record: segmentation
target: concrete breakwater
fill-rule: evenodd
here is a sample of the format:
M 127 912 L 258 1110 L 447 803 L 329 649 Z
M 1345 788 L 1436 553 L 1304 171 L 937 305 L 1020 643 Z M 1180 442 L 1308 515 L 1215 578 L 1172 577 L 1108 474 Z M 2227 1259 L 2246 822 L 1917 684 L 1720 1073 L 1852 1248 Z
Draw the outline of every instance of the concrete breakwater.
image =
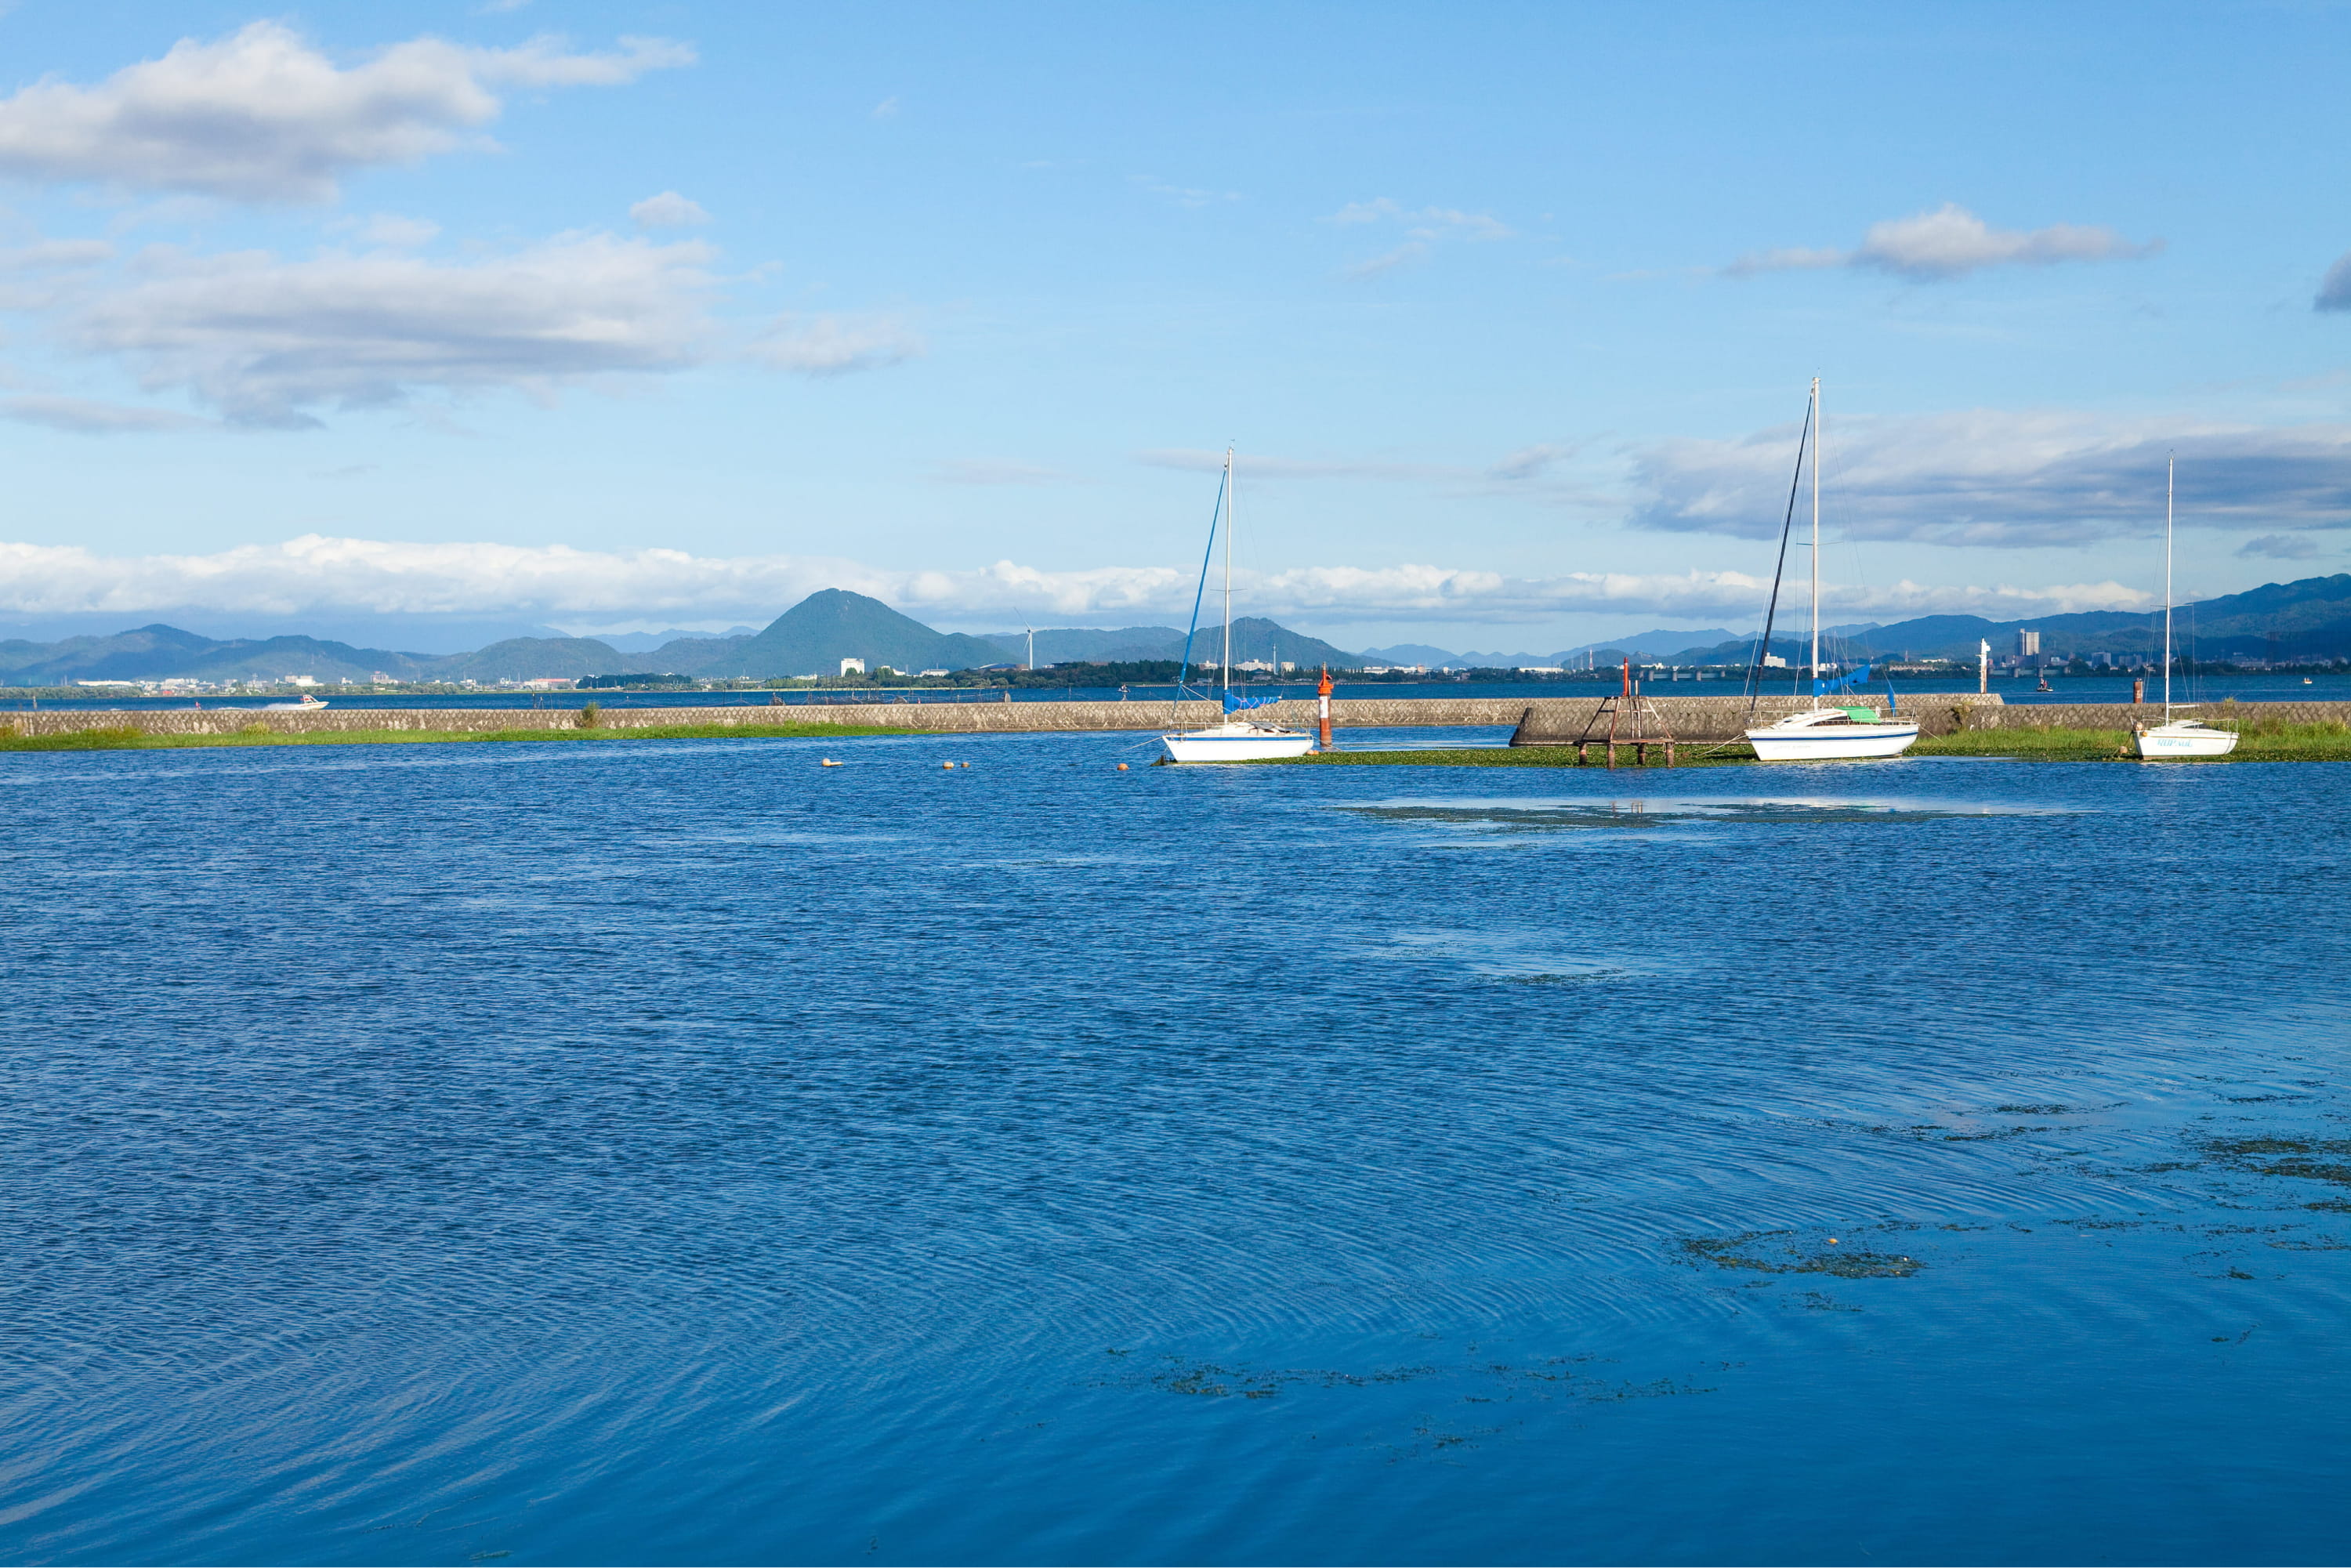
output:
M 618 733 L 684 726 L 758 728 L 776 725 L 888 727 L 942 734 L 1162 730 L 1215 723 L 1217 706 L 1207 702 L 892 703 L 602 709 L 598 727 Z M 259 732 L 296 735 L 377 732 L 475 734 L 578 728 L 579 707 L 540 709 L 350 708 L 275 712 L 251 708 L 0 713 L 0 733 L 29 737 L 125 727 L 156 737 L 226 736 Z M 1332 706 L 1341 745 L 1349 731 L 1395 727 L 1520 727 L 1545 739 L 1573 740 L 1600 705 L 1601 697 L 1336 699 Z M 2161 719 L 2160 705 L 2099 704 L 2008 706 L 1999 695 L 1928 694 L 1902 699 L 1902 712 L 1930 736 L 1968 729 L 2056 727 L 2120 729 Z M 1650 698 L 1681 740 L 1733 740 L 1750 724 L 1810 706 L 1809 698 L 1764 697 L 1750 710 L 1744 698 L 1726 696 L 1654 695 Z M 2351 702 L 2209 703 L 2192 711 L 2210 722 L 2351 723 Z M 1286 701 L 1255 712 L 1290 727 L 1311 728 L 1316 707 L 1310 698 Z
M 601 708 L 597 727 L 620 732 L 653 727 L 809 726 L 877 727 L 949 734 L 1193 729 L 1217 722 L 1220 711 L 1215 702 L 914 702 Z M 262 730 L 296 736 L 369 731 L 459 733 L 577 729 L 580 706 L 531 709 L 325 707 L 308 711 L 247 708 L 0 713 L 0 730 L 31 737 L 100 728 L 132 728 L 152 736 L 223 736 Z M 1531 714 L 1546 732 L 1564 727 L 1571 737 L 1600 703 L 1597 697 L 1348 698 L 1332 701 L 1334 725 L 1340 731 L 1400 727 L 1517 727 Z M 1747 700 L 1734 695 L 1671 695 L 1649 697 L 1682 738 L 1729 739 L 1751 720 Z M 1312 728 L 1317 716 L 1314 699 L 1299 697 L 1250 713 L 1290 727 Z M 1951 727 L 1950 713 L 1962 702 L 2000 706 L 2001 698 L 1969 695 L 1917 698 L 1921 711 L 1939 704 L 1942 728 Z M 1809 706 L 1809 700 L 1777 695 L 1761 699 L 1752 711 L 1765 719 Z

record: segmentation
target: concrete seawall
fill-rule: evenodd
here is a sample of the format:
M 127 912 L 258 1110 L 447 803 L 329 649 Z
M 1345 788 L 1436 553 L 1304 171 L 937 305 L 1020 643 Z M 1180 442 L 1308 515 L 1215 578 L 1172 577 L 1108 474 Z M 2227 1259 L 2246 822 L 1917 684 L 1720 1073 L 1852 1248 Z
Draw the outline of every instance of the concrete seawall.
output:
M 1217 722 L 1220 709 L 1213 702 L 966 702 L 601 708 L 600 725 L 615 730 L 673 726 L 830 725 L 895 727 L 949 734 L 1191 729 Z M 0 713 L 0 724 L 29 737 L 108 727 L 131 727 L 156 736 L 228 735 L 257 727 L 289 735 L 389 730 L 473 733 L 575 728 L 580 708 L 569 706 L 537 709 L 329 708 L 275 712 L 254 708 Z M 1602 699 L 1594 697 L 1351 698 L 1332 701 L 1334 725 L 1340 729 L 1433 727 L 1517 727 L 1531 709 L 1546 726 L 1579 727 Z M 1734 736 L 1749 717 L 1745 699 L 1729 695 L 1652 697 L 1680 737 L 1714 739 Z M 1312 728 L 1316 716 L 1314 699 L 1300 697 L 1252 712 L 1290 727 Z M 1809 701 L 1782 696 L 1762 699 L 1754 711 L 1767 718 L 1808 706 Z M 1949 709 L 1960 699 L 1938 696 L 1928 700 Z M 2001 701 L 1967 695 L 1969 703 Z
M 617 731 L 677 726 L 758 727 L 780 724 L 893 727 L 946 734 L 1152 730 L 1200 727 L 1216 721 L 1215 704 L 1154 702 L 893 703 L 602 709 L 602 727 Z M 0 712 L 0 732 L 37 737 L 101 728 L 131 728 L 154 736 L 231 735 L 257 728 L 287 734 L 389 731 L 474 733 L 573 729 L 580 710 L 568 707 L 536 709 L 360 709 L 272 712 L 252 709 Z M 1332 704 L 1341 743 L 1349 731 L 1389 727 L 1517 727 L 1531 714 L 1532 732 L 1571 740 L 1600 704 L 1594 696 L 1572 698 L 1342 699 Z M 1930 736 L 1967 728 L 2074 727 L 2119 729 L 2161 718 L 2158 705 L 2105 704 L 2006 706 L 1998 695 L 1929 694 L 1904 699 L 1901 711 Z M 1729 740 L 1753 720 L 1742 697 L 1656 695 L 1651 698 L 1681 740 Z M 2210 722 L 2351 723 L 2351 702 L 2207 703 L 2193 712 Z M 1311 728 L 1316 713 L 1311 698 L 1286 701 L 1258 712 L 1290 727 Z M 1807 707 L 1810 700 L 1781 696 L 1762 699 L 1751 711 L 1762 720 Z

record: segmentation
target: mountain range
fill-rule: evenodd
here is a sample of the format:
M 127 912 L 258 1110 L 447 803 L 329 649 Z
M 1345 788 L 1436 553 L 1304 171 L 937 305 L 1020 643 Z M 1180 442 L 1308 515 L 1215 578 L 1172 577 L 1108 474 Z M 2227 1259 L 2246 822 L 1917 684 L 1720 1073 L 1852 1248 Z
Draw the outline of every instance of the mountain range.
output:
M 1110 631 L 1081 629 L 1039 630 L 1033 633 L 1038 664 L 1179 660 L 1186 656 L 1186 634 L 1169 627 L 1138 627 Z M 1263 618 L 1238 617 L 1232 623 L 1232 654 L 1235 664 L 1290 662 L 1309 668 L 1327 664 L 1333 669 L 1352 669 L 1377 662 Z M 1190 638 L 1189 657 L 1195 664 L 1222 657 L 1222 623 L 1201 629 Z M 996 632 L 985 635 L 1011 662 L 1025 662 L 1029 632 Z
M 2351 573 L 2264 586 L 2181 607 L 2173 612 L 2175 650 L 2199 659 L 2351 658 Z M 1837 656 L 1936 658 L 1974 661 L 1980 642 L 1990 642 L 1996 658 L 2014 654 L 2017 631 L 2038 631 L 2042 654 L 2059 659 L 2101 653 L 2161 657 L 2163 612 L 2087 612 L 2008 622 L 1962 615 L 1929 616 L 1886 625 L 1834 629 Z M 1675 664 L 1741 664 L 1751 655 L 1752 637 L 1678 650 L 1665 658 Z M 1775 627 L 1771 652 L 1792 660 L 1801 654 L 1804 637 Z
M 943 633 L 865 596 L 831 589 L 810 596 L 764 628 L 721 636 L 678 632 L 655 647 L 622 650 L 602 640 L 558 636 L 508 637 L 471 652 L 435 654 L 380 649 L 301 635 L 216 639 L 162 624 L 45 643 L 16 638 L 0 641 L 0 685 L 51 687 L 88 680 L 276 681 L 300 675 L 321 681 L 476 682 L 655 672 L 709 677 L 832 674 L 845 656 L 902 671 L 961 670 L 1026 662 L 1029 632 Z M 2202 658 L 2351 658 L 2351 574 L 2334 574 L 2208 600 L 2175 612 L 2177 643 Z M 2038 631 L 2045 655 L 2150 653 L 2160 651 L 2161 612 L 2087 612 L 2001 622 L 1973 616 L 1930 616 L 1883 626 L 1865 623 L 1833 628 L 1838 656 L 1973 659 L 1980 640 L 2011 654 L 2017 630 Z M 1653 632 L 1541 656 L 1451 653 L 1430 645 L 1403 644 L 1357 654 L 1259 617 L 1233 622 L 1235 662 L 1283 662 L 1343 670 L 1398 664 L 1483 667 L 1573 664 L 1587 653 L 1603 664 L 1619 652 L 1677 664 L 1745 664 L 1753 643 L 1721 632 Z M 1184 653 L 1185 634 L 1169 627 L 1040 630 L 1034 633 L 1038 664 L 1178 659 Z M 1221 627 L 1193 638 L 1194 664 L 1215 658 L 1221 645 Z M 1800 653 L 1800 635 L 1775 628 L 1772 652 L 1792 659 Z

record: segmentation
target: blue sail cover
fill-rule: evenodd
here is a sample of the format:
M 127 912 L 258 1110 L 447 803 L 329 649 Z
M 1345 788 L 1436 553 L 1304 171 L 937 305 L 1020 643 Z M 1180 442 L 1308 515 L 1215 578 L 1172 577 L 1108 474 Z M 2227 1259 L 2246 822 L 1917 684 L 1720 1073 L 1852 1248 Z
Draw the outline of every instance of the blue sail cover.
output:
M 1237 712 L 1264 706 L 1281 700 L 1281 694 L 1252 697 L 1245 697 L 1228 690 L 1223 696 L 1223 709 L 1228 715 Z
M 1827 680 L 1816 679 L 1812 682 L 1813 695 L 1817 697 L 1834 692 L 1851 690 L 1867 682 L 1872 670 L 1872 665 L 1864 664 L 1854 671 L 1837 678 Z

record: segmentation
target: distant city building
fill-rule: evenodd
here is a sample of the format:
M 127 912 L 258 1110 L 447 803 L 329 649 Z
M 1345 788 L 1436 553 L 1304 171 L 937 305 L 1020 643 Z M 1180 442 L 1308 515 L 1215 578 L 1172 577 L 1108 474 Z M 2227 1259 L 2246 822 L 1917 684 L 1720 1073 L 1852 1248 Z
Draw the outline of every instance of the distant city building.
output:
M 546 690 L 570 689 L 577 684 L 574 677 L 542 677 L 523 680 L 517 684 L 525 689 Z
M 852 674 L 862 674 L 866 673 L 866 664 L 861 658 L 844 657 L 840 661 L 839 673 L 842 677 Z
M 952 673 L 946 669 L 926 669 L 917 673 L 921 677 L 925 678 L 946 677 Z
M 2040 633 L 2036 631 L 2020 629 L 2017 633 L 2017 653 L 2019 657 L 2029 657 L 2037 655 L 2041 653 Z
M 1769 668 L 1787 668 L 1787 660 L 1783 657 L 1767 653 L 1762 655 L 1762 666 Z

